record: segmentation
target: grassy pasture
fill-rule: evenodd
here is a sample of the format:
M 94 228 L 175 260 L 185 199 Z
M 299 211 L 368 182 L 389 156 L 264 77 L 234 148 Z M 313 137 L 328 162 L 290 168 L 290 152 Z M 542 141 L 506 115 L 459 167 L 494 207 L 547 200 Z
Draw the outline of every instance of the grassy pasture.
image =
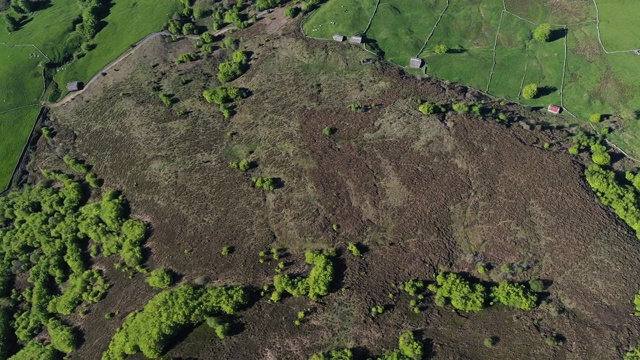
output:
M 459 82 L 483 90 L 488 89 L 490 94 L 534 106 L 545 106 L 551 103 L 561 105 L 584 121 L 593 113 L 614 114 L 630 114 L 640 109 L 640 58 L 631 52 L 608 54 L 600 47 L 595 20 L 596 9 L 592 1 L 576 1 L 482 0 L 471 2 L 452 0 L 424 50 L 419 56 L 425 60 L 427 73 L 442 79 Z M 366 37 L 379 45 L 388 60 L 405 67 L 409 58 L 419 50 L 445 5 L 445 0 L 420 0 L 417 4 L 401 0 L 382 0 Z M 609 52 L 640 48 L 640 29 L 629 24 L 635 23 L 635 15 L 640 13 L 640 2 L 629 0 L 598 0 L 603 45 Z M 640 158 L 640 143 L 634 135 L 638 126 L 630 124 L 611 136 L 626 150 Z M 306 25 L 337 17 L 346 1 L 331 0 L 307 21 Z M 566 33 L 557 32 L 554 41 L 543 43 L 532 40 L 532 32 L 539 23 L 550 22 L 555 30 L 567 29 Z M 529 101 L 518 96 L 523 84 L 537 83 L 542 90 L 539 97 Z M 443 44 L 454 50 L 444 55 L 436 55 L 433 50 L 437 44 Z M 361 19 L 352 15 L 355 32 L 368 17 L 361 13 Z M 489 83 L 494 56 L 495 67 Z M 341 23 L 345 30 L 349 28 L 347 24 Z M 562 87 L 563 74 L 565 79 L 563 92 Z
M 41 74 L 42 68 L 37 64 L 44 59 L 33 46 L 14 46 L 0 45 L 0 80 L 0 112 L 6 111 L 20 107 L 37 103 L 39 98 L 43 91 L 43 79 Z
M 389 61 L 404 66 L 408 65 L 409 59 L 419 52 L 446 3 L 445 1 L 422 0 L 382 0 L 367 35 L 368 38 L 375 39 Z
M 136 0 L 132 1 L 116 1 L 105 19 L 106 25 L 95 37 L 94 41 L 96 48 L 88 52 L 85 56 L 65 67 L 56 77 L 59 84 L 63 85 L 71 81 L 81 81 L 86 83 L 101 69 L 124 52 L 132 45 L 147 35 L 160 30 L 171 14 L 178 9 L 178 2 L 174 0 L 163 0 L 159 1 L 147 0 Z
M 635 49 L 640 49 L 640 29 L 637 25 L 638 17 L 640 13 L 640 2 L 633 0 L 600 0 L 597 2 L 600 13 L 600 28 L 602 40 L 608 51 L 615 51 Z
M 40 110 L 40 106 L 33 106 L 27 108 L 16 110 L 0 115 L 0 153 L 0 190 L 4 190 L 8 185 L 15 166 L 19 159 L 27 138 Z
M 319 8 L 314 15 L 308 19 L 303 26 L 303 30 L 308 36 L 329 39 L 336 34 L 341 34 L 347 36 L 358 34 L 364 31 L 373 12 L 376 4 L 376 0 L 331 0 Z

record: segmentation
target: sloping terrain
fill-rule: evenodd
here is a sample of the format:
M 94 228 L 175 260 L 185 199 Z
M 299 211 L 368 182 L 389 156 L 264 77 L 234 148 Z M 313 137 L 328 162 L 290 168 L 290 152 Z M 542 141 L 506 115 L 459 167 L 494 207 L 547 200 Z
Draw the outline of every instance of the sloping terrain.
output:
M 292 263 L 289 273 L 303 272 L 302 249 L 338 247 L 340 275 L 331 294 L 317 302 L 302 298 L 286 298 L 279 304 L 256 298 L 248 309 L 237 314 L 234 336 L 219 341 L 206 324 L 183 336 L 166 355 L 179 358 L 270 359 L 300 359 L 336 347 L 357 347 L 360 355 L 377 354 L 393 347 L 400 331 L 415 330 L 428 342 L 432 358 L 507 359 L 601 359 L 618 357 L 640 338 L 631 300 L 638 289 L 640 247 L 636 238 L 600 204 L 585 184 L 580 166 L 554 138 L 555 133 L 527 130 L 470 115 L 421 115 L 415 98 L 439 103 L 478 102 L 515 118 L 522 109 L 486 99 L 466 88 L 430 80 L 418 80 L 375 60 L 370 64 L 370 54 L 344 45 L 305 41 L 294 23 L 278 29 L 271 24 L 258 24 L 237 34 L 242 48 L 253 52 L 249 71 L 232 84 L 249 89 L 252 95 L 237 104 L 237 115 L 225 120 L 216 106 L 203 101 L 202 91 L 219 85 L 215 79 L 217 64 L 230 56 L 223 48 L 207 59 L 175 66 L 177 55 L 193 50 L 190 43 L 155 39 L 73 101 L 50 112 L 57 136 L 52 143 L 41 141 L 33 168 L 55 168 L 60 154 L 68 151 L 90 162 L 108 187 L 121 189 L 130 201 L 132 212 L 152 224 L 152 234 L 147 243 L 150 268 L 169 267 L 181 275 L 181 283 L 198 282 L 205 276 L 214 284 L 245 284 L 259 288 L 271 282 L 277 261 L 259 262 L 258 253 L 273 247 L 287 248 L 284 260 Z M 420 313 L 411 312 L 410 298 L 396 287 L 413 277 L 432 281 L 437 270 L 463 272 L 486 281 L 545 279 L 545 302 L 529 313 L 497 306 L 475 313 L 463 313 L 436 306 L 428 296 Z M 82 359 L 98 358 L 127 314 L 142 307 L 155 294 L 140 274 L 130 280 L 107 264 L 103 264 L 113 285 L 105 299 L 92 307 L 89 314 L 68 319 L 84 331 L 84 345 L 70 357 Z M 251 176 L 277 177 L 282 187 L 270 192 L 251 187 Z M 359 242 L 367 247 L 361 259 L 344 250 L 347 242 Z M 229 167 L 230 161 L 252 160 L 257 166 L 245 172 Z M 159 102 L 157 88 L 178 100 L 170 109 Z M 567 339 L 561 347 L 544 344 L 553 332 Z M 314 309 L 302 325 L 294 326 L 297 311 Z M 375 105 L 367 112 L 354 112 L 347 107 L 354 103 Z M 501 340 L 492 349 L 482 345 L 483 339 L 495 335 Z M 385 312 L 373 319 L 369 314 L 372 306 L 385 305 Z M 502 271 L 502 264 L 518 264 L 521 272 Z M 220 254 L 225 245 L 235 249 L 228 257 Z M 484 274 L 476 272 L 477 263 L 491 269 Z M 108 321 L 103 314 L 117 311 L 118 315 Z M 327 126 L 336 130 L 331 136 L 322 133 Z

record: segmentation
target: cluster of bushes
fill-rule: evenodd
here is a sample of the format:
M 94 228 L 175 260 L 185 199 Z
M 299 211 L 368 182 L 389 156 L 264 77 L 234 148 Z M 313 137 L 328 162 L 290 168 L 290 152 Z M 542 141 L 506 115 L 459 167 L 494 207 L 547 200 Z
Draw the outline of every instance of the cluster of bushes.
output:
M 488 300 L 490 299 L 490 304 L 497 302 L 507 306 L 525 310 L 529 310 L 534 308 L 538 300 L 537 294 L 531 291 L 522 284 L 515 283 L 501 282 L 497 285 L 487 288 L 481 284 L 473 284 L 473 285 L 459 275 L 454 273 L 440 272 L 436 278 L 436 283 L 428 286 L 429 290 L 435 293 L 435 301 L 438 306 L 445 306 L 448 302 L 455 308 L 464 311 L 479 311 L 485 308 Z
M 174 274 L 170 269 L 158 268 L 160 269 L 153 270 L 148 276 L 145 281 L 152 287 L 155 289 L 165 289 L 172 285 L 174 281 Z
M 57 320 L 55 314 L 70 315 L 79 305 L 97 302 L 105 296 L 109 286 L 100 271 L 87 269 L 84 254 L 90 244 L 95 250 L 90 251 L 92 256 L 97 256 L 101 246 L 104 255 L 119 254 L 130 267 L 139 267 L 142 259 L 141 244 L 146 235 L 146 226 L 142 221 L 128 219 L 124 198 L 113 191 L 106 191 L 101 199 L 90 201 L 90 194 L 85 194 L 80 183 L 65 174 L 49 171 L 42 171 L 48 180 L 34 186 L 28 186 L 0 198 L 0 297 L 6 296 L 10 285 L 19 274 L 27 273 L 27 286 L 14 289 L 16 296 L 9 306 L 10 312 L 15 312 L 14 331 L 17 339 L 26 343 L 46 327 L 54 347 L 49 347 L 35 342 L 28 345 L 15 356 L 28 358 L 32 351 L 53 352 L 71 352 L 75 347 L 75 331 Z M 68 157 L 65 161 L 73 167 L 82 166 L 74 159 Z M 49 186 L 49 182 L 56 182 L 56 187 Z
M 329 286 L 335 277 L 334 268 L 331 257 L 335 255 L 335 251 L 327 251 L 323 252 L 311 250 L 305 251 L 305 260 L 307 264 L 313 265 L 308 277 L 292 277 L 288 275 L 276 275 L 273 280 L 274 290 L 270 299 L 275 302 L 279 301 L 284 293 L 288 293 L 295 297 L 306 296 L 313 300 L 317 300 L 321 297 L 327 295 L 329 291 Z
M 63 161 L 74 171 L 80 173 L 86 173 L 90 171 L 91 167 L 82 161 L 76 159 L 68 155 L 63 156 Z
M 88 39 L 92 39 L 99 30 L 101 18 L 105 13 L 105 7 L 108 6 L 109 0 L 78 0 L 79 4 L 82 9 L 81 18 L 81 22 L 76 25 L 76 31 L 81 34 L 82 34 Z
M 425 115 L 430 115 L 436 113 L 440 113 L 444 111 L 443 107 L 441 105 L 432 103 L 425 102 L 418 107 L 419 111 Z
M 237 78 L 243 74 L 247 70 L 247 66 L 249 61 L 249 54 L 242 50 L 236 50 L 232 55 L 232 60 L 225 62 L 219 64 L 219 71 L 217 76 L 219 80 L 223 83 L 231 81 Z
M 245 89 L 230 86 L 228 87 L 222 86 L 218 86 L 218 87 L 208 90 L 203 91 L 203 96 L 207 102 L 216 104 L 221 105 L 229 103 L 238 100 L 246 98 L 250 93 Z
M 172 338 L 190 328 L 206 321 L 209 317 L 222 314 L 232 314 L 248 303 L 248 292 L 240 287 L 219 287 L 201 288 L 188 285 L 183 285 L 173 290 L 161 292 L 148 302 L 142 310 L 131 313 L 113 337 L 107 351 L 103 353 L 102 360 L 124 359 L 126 355 L 130 355 L 141 352 L 148 358 L 156 358 L 163 352 L 166 346 Z
M 236 163 L 235 161 L 230 163 L 230 167 L 235 169 L 239 169 L 243 171 L 247 171 L 253 167 L 253 163 L 247 159 L 244 159 Z
M 640 238 L 640 210 L 637 199 L 640 198 L 640 176 L 629 173 L 626 174 L 626 178 L 631 184 L 623 184 L 616 179 L 616 174 L 613 170 L 608 170 L 596 164 L 593 164 L 586 168 L 585 174 L 587 182 L 603 204 L 612 208 L 618 217 L 624 221 L 635 231 L 638 238 Z
M 199 59 L 198 55 L 193 52 L 189 52 L 187 53 L 186 53 L 179 55 L 176 61 L 175 60 L 176 64 L 186 63 L 187 62 L 191 62 Z
M 398 340 L 398 349 L 384 355 L 374 358 L 377 360 L 418 360 L 424 358 L 424 345 L 418 340 L 414 336 L 413 332 L 409 331 L 401 334 Z M 310 357 L 309 360 L 351 360 L 355 358 L 352 349 L 336 349 L 329 352 L 315 354 Z
M 253 186 L 257 188 L 261 188 L 265 190 L 275 190 L 276 186 L 276 180 L 275 178 L 267 177 L 253 177 L 251 180 L 253 184 Z

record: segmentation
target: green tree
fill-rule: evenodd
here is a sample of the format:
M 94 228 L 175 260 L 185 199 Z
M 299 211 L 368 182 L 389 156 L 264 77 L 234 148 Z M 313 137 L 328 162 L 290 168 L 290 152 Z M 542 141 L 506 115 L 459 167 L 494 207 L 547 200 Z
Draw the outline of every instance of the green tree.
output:
M 431 103 L 424 103 L 419 107 L 419 111 L 425 115 L 430 115 L 435 113 L 437 108 L 435 104 Z
M 442 44 L 437 44 L 434 49 L 435 53 L 440 55 L 445 54 L 449 51 L 449 49 L 446 45 Z
M 56 349 L 67 354 L 70 353 L 77 348 L 77 338 L 74 330 L 69 326 L 62 324 L 59 320 L 52 318 L 47 324 L 47 330 L 50 336 L 51 341 L 51 345 Z
M 594 113 L 596 114 L 592 114 L 589 118 L 589 121 L 593 123 L 600 123 L 602 120 L 602 114 L 598 113 Z
M 151 272 L 145 281 L 152 287 L 156 289 L 165 289 L 172 285 L 174 280 L 174 276 L 172 271 L 164 268 L 160 268 L 155 270 Z
M 525 310 L 530 310 L 534 308 L 538 299 L 536 294 L 528 290 L 525 286 L 516 283 L 500 282 L 499 285 L 492 288 L 491 295 L 493 299 L 507 306 Z
M 296 17 L 299 12 L 299 8 L 297 7 L 287 7 L 284 12 L 284 15 L 288 17 L 288 18 L 292 18 Z
M 543 42 L 547 42 L 550 40 L 551 34 L 551 25 L 547 23 L 543 23 L 538 26 L 534 31 L 533 36 L 537 41 Z
M 534 83 L 532 83 L 524 86 L 522 92 L 522 96 L 526 99 L 531 99 L 535 98 L 538 94 L 538 85 Z
M 468 105 L 464 103 L 457 103 L 452 106 L 453 110 L 459 113 L 465 113 L 469 112 L 470 109 Z

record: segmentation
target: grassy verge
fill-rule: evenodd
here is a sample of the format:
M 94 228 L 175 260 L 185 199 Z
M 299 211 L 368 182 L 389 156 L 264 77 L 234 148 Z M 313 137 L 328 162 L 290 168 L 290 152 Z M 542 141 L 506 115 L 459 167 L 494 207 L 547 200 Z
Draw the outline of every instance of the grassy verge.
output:
M 0 158 L 0 190 L 4 190 L 8 185 L 15 166 L 19 159 L 41 107 L 35 106 L 13 111 L 0 115 L 0 136 L 2 136 L 0 143 L 0 154 L 3 154 Z

